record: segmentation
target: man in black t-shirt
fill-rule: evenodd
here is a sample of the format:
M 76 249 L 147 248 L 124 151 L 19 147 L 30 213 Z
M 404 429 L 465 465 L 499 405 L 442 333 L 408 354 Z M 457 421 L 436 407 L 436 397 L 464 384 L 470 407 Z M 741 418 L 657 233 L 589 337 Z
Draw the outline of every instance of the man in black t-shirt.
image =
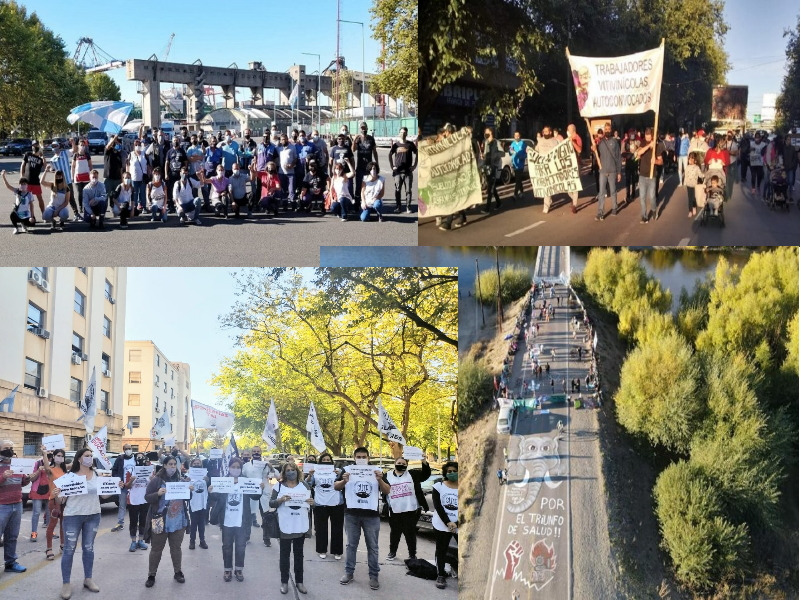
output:
M 328 178 L 319 167 L 318 163 L 314 158 L 308 161 L 308 171 L 305 176 L 301 185 L 301 192 L 300 205 L 301 209 L 311 212 L 313 201 L 321 201 L 320 209 L 323 215 L 326 213 L 324 203 L 324 199 Z
M 356 185 L 355 196 L 357 203 L 360 203 L 362 183 L 364 178 L 368 173 L 367 165 L 373 161 L 378 164 L 377 146 L 374 137 L 368 134 L 368 127 L 366 122 L 361 122 L 360 127 L 361 133 L 354 138 L 352 148 L 356 158 Z
M 650 220 L 656 220 L 659 216 L 657 208 L 657 193 L 656 188 L 658 177 L 655 167 L 663 165 L 664 143 L 654 140 L 652 128 L 646 128 L 644 135 L 644 144 L 635 153 L 635 158 L 639 160 L 640 195 L 641 213 L 641 224 L 648 224 Z M 651 162 L 655 144 L 656 146 L 656 154 L 653 177 L 651 175 Z
M 396 206 L 395 213 L 401 213 L 401 190 L 404 185 L 406 186 L 406 209 L 407 213 L 412 213 L 411 209 L 413 178 L 413 172 L 417 164 L 417 146 L 412 142 L 407 140 L 408 131 L 406 127 L 402 127 L 399 132 L 400 141 L 395 141 L 392 146 L 389 154 L 389 158 L 395 183 L 395 196 Z
M 119 139 L 118 134 L 115 134 L 106 145 L 104 153 L 104 185 L 107 197 L 111 199 L 111 195 L 118 187 L 122 181 L 123 165 L 121 141 Z
M 44 159 L 38 141 L 34 140 L 32 143 L 32 151 L 24 154 L 20 170 L 20 176 L 28 179 L 28 190 L 37 197 L 40 209 L 43 215 L 45 209 L 40 182 L 40 175 L 44 167 Z M 30 215 L 33 216 L 33 210 Z
M 180 178 L 180 172 L 182 167 L 188 166 L 188 158 L 186 152 L 181 146 L 180 139 L 176 136 L 173 140 L 173 146 L 167 151 L 165 162 L 167 177 L 167 192 L 168 204 L 170 212 L 174 212 L 174 201 L 172 197 L 174 185 Z

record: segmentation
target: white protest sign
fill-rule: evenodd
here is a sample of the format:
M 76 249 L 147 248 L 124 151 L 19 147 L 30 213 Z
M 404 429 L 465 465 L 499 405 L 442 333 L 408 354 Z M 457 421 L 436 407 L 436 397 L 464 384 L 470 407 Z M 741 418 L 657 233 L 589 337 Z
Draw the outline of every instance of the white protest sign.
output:
M 190 479 L 194 481 L 196 480 L 205 479 L 208 470 L 206 468 L 190 467 L 188 471 L 188 475 Z
M 262 472 L 266 464 L 266 462 L 261 460 L 252 460 L 251 462 L 255 469 Z
M 46 436 L 42 438 L 42 443 L 48 451 L 52 451 L 58 449 L 65 449 L 66 446 L 63 434 L 55 434 L 57 435 Z
M 97 489 L 98 495 L 117 495 L 120 491 L 119 483 L 121 479 L 114 477 L 98 477 L 98 487 Z
M 308 489 L 300 485 L 293 488 L 285 487 L 281 487 L 281 495 L 287 495 L 291 497 L 287 504 L 292 506 L 299 504 L 308 509 L 310 505 L 304 501 L 309 498 Z
M 403 448 L 403 457 L 408 460 L 420 460 L 424 459 L 422 449 L 416 447 L 408 446 Z
M 255 494 L 261 494 L 262 490 L 260 485 L 262 480 L 259 478 L 239 478 L 238 481 L 239 489 L 242 494 L 246 494 L 250 495 Z M 216 493 L 216 487 L 215 490 Z
M 152 466 L 135 466 L 133 469 L 133 473 L 134 481 L 130 488 L 128 504 L 139 505 L 146 503 L 144 497 L 150 476 L 152 475 L 154 467 Z
M 376 480 L 375 472 L 378 468 L 374 466 L 347 465 L 344 470 L 349 473 L 351 480 Z
M 87 488 L 86 477 L 77 475 L 73 472 L 69 472 L 63 476 L 53 481 L 56 487 L 60 489 L 60 496 L 65 497 L 87 494 Z
M 315 477 L 319 477 L 332 475 L 336 472 L 333 464 L 316 464 L 314 467 L 315 473 Z
M 152 474 L 155 466 L 135 466 L 133 469 L 133 474 L 136 479 L 142 477 L 149 478 Z
M 34 471 L 34 467 L 37 459 L 21 458 L 12 458 L 10 464 L 11 472 L 19 474 L 30 474 Z
M 229 493 L 234 492 L 234 479 L 231 477 L 211 477 L 211 487 L 213 488 L 212 492 L 219 493 Z
M 167 500 L 182 499 L 190 499 L 190 482 L 165 482 L 166 491 L 165 498 Z
M 209 454 L 209 458 L 212 459 L 221 459 L 223 455 L 223 450 L 221 449 L 210 449 Z
M 98 476 L 105 477 L 110 477 L 112 474 L 112 470 L 96 469 L 96 473 Z
M 175 437 L 169 437 L 164 439 L 164 442 L 165 446 L 171 447 L 175 446 Z
M 564 140 L 549 151 L 542 153 L 527 147 L 527 160 L 530 178 L 532 183 L 534 196 L 538 198 L 542 198 L 565 192 L 576 192 L 582 190 L 579 172 L 578 159 L 570 140 Z
M 308 474 L 311 470 L 316 470 L 318 464 L 314 463 L 304 463 L 302 467 L 303 471 L 304 474 Z

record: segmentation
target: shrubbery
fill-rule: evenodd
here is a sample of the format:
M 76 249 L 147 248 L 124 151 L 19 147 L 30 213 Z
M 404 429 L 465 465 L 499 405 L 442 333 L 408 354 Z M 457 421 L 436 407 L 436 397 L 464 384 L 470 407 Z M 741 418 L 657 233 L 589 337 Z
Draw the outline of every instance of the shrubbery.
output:
M 479 415 L 483 406 L 491 401 L 493 394 L 493 375 L 483 361 L 478 361 L 469 356 L 460 361 L 457 392 L 458 410 L 458 425 L 460 429 L 466 427 L 474 421 Z
M 518 267 L 506 266 L 501 271 L 501 299 L 504 304 L 510 303 L 524 296 L 531 289 L 532 277 L 528 270 Z M 476 287 L 476 295 L 484 305 L 493 305 L 497 302 L 498 286 L 498 278 L 496 269 L 490 269 L 479 272 L 479 283 Z

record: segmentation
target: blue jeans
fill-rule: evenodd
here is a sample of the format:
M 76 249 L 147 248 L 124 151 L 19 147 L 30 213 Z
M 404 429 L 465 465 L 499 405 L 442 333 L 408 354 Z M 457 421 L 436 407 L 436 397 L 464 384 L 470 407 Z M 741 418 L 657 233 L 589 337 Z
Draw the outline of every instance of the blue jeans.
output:
M 94 555 L 94 542 L 102 515 L 98 514 L 67 516 L 63 518 L 65 540 L 63 541 L 64 547 L 61 564 L 62 576 L 63 583 L 69 583 L 73 560 L 79 534 L 82 540 L 82 557 L 84 572 L 84 578 L 92 578 L 92 574 Z
M 0 505 L 0 531 L 3 535 L 4 545 L 4 560 L 6 566 L 13 565 L 17 560 L 16 547 L 21 523 L 22 509 L 22 502 Z
M 56 211 L 54 207 L 46 207 L 43 216 L 43 221 L 46 222 L 53 220 L 55 217 L 59 217 L 61 221 L 65 221 L 69 219 L 69 209 L 70 208 L 66 207 L 56 214 Z
M 119 504 L 117 520 L 120 525 L 124 524 L 124 520 L 126 512 L 127 496 L 127 490 L 119 494 Z
M 194 212 L 194 219 L 200 219 L 200 213 L 203 201 L 199 198 L 195 198 L 194 201 L 189 202 L 180 204 L 182 211 L 186 214 Z
M 294 185 L 295 177 L 294 173 L 287 174 L 279 173 L 279 179 L 281 187 L 283 193 L 287 195 L 286 198 L 294 203 L 295 199 Z
M 795 168 L 786 170 L 787 176 L 788 187 L 788 191 L 792 192 L 794 185 L 796 177 L 797 171 L 797 167 Z
M 373 207 L 368 207 L 361 212 L 360 218 L 363 222 L 367 220 L 369 216 L 371 211 L 374 211 L 377 215 L 379 219 L 381 218 L 382 202 L 380 199 L 376 199 Z
M 333 214 L 339 212 L 342 218 L 346 218 L 348 212 L 352 205 L 352 201 L 348 198 L 344 197 L 340 200 L 331 203 L 330 209 Z
M 355 570 L 356 558 L 356 551 L 360 541 L 361 533 L 363 529 L 368 552 L 368 570 L 370 579 L 377 579 L 379 571 L 378 546 L 378 538 L 380 526 L 380 520 L 379 516 L 369 517 L 360 516 L 345 513 L 345 530 L 347 537 L 345 573 L 353 574 Z
M 146 207 L 146 199 L 145 195 L 146 185 L 144 181 L 132 181 L 132 198 L 131 202 L 135 210 L 140 204 L 144 211 Z
M 650 178 L 652 177 L 640 176 L 640 192 L 641 216 L 644 220 L 648 218 L 649 209 L 651 211 L 656 215 L 656 177 Z
M 49 522 L 48 500 L 44 499 L 31 499 L 32 505 L 32 526 L 31 533 L 38 533 L 38 525 L 40 512 L 44 515 L 44 525 L 46 528 Z
M 608 183 L 613 202 L 613 210 L 617 212 L 617 173 L 600 173 L 599 178 L 600 187 L 598 191 L 598 209 L 597 214 L 599 217 L 604 215 L 604 207 L 606 187 Z
M 166 223 L 168 213 L 165 211 L 162 215 L 161 211 L 163 211 L 155 204 L 151 206 L 151 214 L 152 218 L 159 220 Z
M 222 526 L 222 550 L 224 570 L 230 570 L 235 569 L 240 570 L 244 569 L 245 552 L 245 548 L 250 531 L 250 526 L 249 522 L 247 526 L 231 527 Z

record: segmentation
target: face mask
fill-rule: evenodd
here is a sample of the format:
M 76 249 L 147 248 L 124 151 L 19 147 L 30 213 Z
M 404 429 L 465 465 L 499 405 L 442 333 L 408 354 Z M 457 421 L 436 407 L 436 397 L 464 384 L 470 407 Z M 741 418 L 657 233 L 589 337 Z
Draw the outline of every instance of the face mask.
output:
M 317 134 L 313 134 L 312 136 L 312 140 L 315 142 L 317 142 L 319 139 L 319 135 Z
M 261 460 L 261 454 L 254 454 L 252 459 L 256 461 Z
M 114 147 L 114 148 L 116 151 L 120 151 L 121 150 L 121 146 L 120 144 L 116 144 Z
M 241 469 L 239 468 L 230 468 L 229 471 L 229 475 L 233 477 L 238 477 L 241 473 Z
M 60 184 L 64 182 L 63 178 L 58 178 L 55 180 L 56 184 Z
M 128 178 L 124 180 L 125 185 L 131 186 L 130 185 L 132 180 L 129 178 Z
M 297 471 L 295 470 L 287 470 L 285 474 L 288 480 L 296 480 L 297 478 Z
M 136 152 L 140 152 L 141 148 L 141 145 L 138 144 L 134 147 Z
M 238 169 L 233 169 L 232 172 L 234 176 L 238 176 L 240 172 L 240 170 Z
M 358 465 L 368 465 L 368 459 L 366 458 L 355 458 L 355 464 Z
M 363 135 L 366 135 L 368 130 L 366 128 L 362 128 L 361 131 Z
M 309 170 L 311 173 L 315 173 L 316 172 L 316 168 L 315 166 L 311 166 L 310 165 Z
M 610 138 L 612 137 L 612 133 L 611 131 L 609 132 L 605 132 L 604 134 L 606 138 Z
M 447 474 L 446 475 L 447 479 L 452 482 L 457 482 L 458 480 L 458 472 L 452 472 Z
M 159 134 L 157 138 L 159 142 L 162 142 L 163 141 L 163 137 L 164 136 L 160 135 Z
M 144 465 L 145 462 L 143 457 L 139 456 L 141 457 L 137 457 L 136 460 L 137 465 Z
M 370 172 L 371 176 L 374 178 L 376 178 L 378 174 L 376 170 L 374 169 L 373 168 Z
M 23 194 L 27 193 L 27 185 L 21 185 L 19 189 L 21 194 Z
M 93 458 L 90 456 L 85 456 L 81 458 L 81 462 L 83 466 L 87 467 L 91 467 L 93 464 Z
M 345 140 L 339 140 L 338 143 L 339 146 L 344 147 L 345 145 Z
M 96 184 L 98 181 L 97 177 L 91 177 L 90 180 L 92 184 Z
M 124 452 L 126 457 L 131 457 L 132 455 L 132 450 L 130 449 L 126 449 Z
M 165 470 L 168 476 L 168 477 L 172 477 L 175 473 L 177 470 L 177 468 L 175 467 L 166 467 Z
M 334 463 L 330 460 L 323 460 L 325 461 L 321 461 L 320 464 L 327 465 L 331 465 Z
M 226 136 L 225 139 L 226 143 L 230 143 L 232 139 L 231 136 Z
M 282 145 L 285 147 L 287 147 L 289 145 L 288 141 L 284 141 L 283 143 L 282 141 Z
M 401 472 L 405 471 L 407 468 L 407 466 L 403 464 L 396 464 L 395 467 L 396 471 Z
M 218 171 L 217 174 L 218 177 L 221 178 L 224 176 L 224 171 Z
M 0 452 L 0 456 L 7 458 L 9 458 L 13 457 L 14 453 L 13 449 L 5 449 L 1 451 Z
M 54 456 L 54 462 L 57 464 L 63 463 L 64 461 L 64 457 L 59 455 L 58 456 Z
M 306 138 L 303 136 L 302 135 L 299 139 L 299 140 L 301 144 L 305 144 L 306 142 Z
M 250 134 L 245 134 L 245 138 L 246 140 L 250 140 L 250 136 L 251 138 Z
M 159 182 L 161 178 L 160 175 L 154 175 L 153 177 L 153 181 L 155 182 Z
M 187 174 L 183 173 L 180 176 L 181 180 L 184 181 L 186 180 L 187 176 Z
M 341 134 L 346 135 L 347 135 L 347 131 L 343 129 L 342 131 L 341 129 Z

